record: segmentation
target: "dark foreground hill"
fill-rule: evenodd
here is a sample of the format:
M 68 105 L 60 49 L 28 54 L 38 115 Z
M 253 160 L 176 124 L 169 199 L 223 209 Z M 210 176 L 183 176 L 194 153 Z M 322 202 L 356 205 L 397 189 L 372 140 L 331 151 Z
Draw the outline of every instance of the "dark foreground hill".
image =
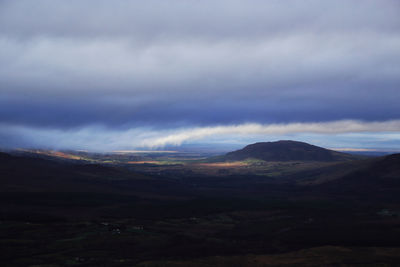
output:
M 348 154 L 334 151 L 302 142 L 284 140 L 286 141 L 268 142 L 261 142 L 249 145 L 239 150 L 228 153 L 223 156 L 214 158 L 215 161 L 239 161 L 249 159 L 249 158 L 267 161 L 342 161 L 355 159 L 358 157 Z

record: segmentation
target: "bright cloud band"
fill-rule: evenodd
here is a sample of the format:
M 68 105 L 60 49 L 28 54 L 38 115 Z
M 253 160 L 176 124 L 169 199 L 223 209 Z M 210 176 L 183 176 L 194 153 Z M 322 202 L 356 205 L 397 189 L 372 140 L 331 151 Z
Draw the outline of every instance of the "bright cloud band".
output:
M 306 133 L 329 134 L 354 133 L 371 132 L 400 132 L 400 120 L 395 120 L 380 122 L 366 122 L 351 120 L 338 121 L 317 123 L 300 123 L 278 124 L 254 124 L 256 123 L 225 126 L 205 127 L 191 129 L 181 130 L 163 137 L 153 138 L 147 139 L 142 142 L 143 145 L 149 147 L 156 147 L 168 145 L 179 145 L 186 141 L 197 140 L 212 136 L 221 135 L 260 135 L 285 134 Z
M 108 151 L 119 149 L 146 148 L 161 148 L 167 146 L 177 146 L 194 141 L 214 139 L 223 139 L 228 136 L 242 140 L 246 140 L 246 138 L 256 136 L 258 140 L 263 141 L 272 136 L 276 136 L 300 134 L 336 135 L 340 134 L 363 133 L 373 133 L 377 134 L 390 133 L 393 138 L 400 142 L 400 120 L 395 120 L 376 122 L 370 122 L 351 120 L 343 120 L 339 121 L 298 123 L 276 124 L 266 124 L 250 123 L 234 125 L 203 127 L 158 130 L 142 128 L 133 128 L 125 130 L 112 130 L 98 126 L 90 126 L 78 129 L 71 129 L 67 131 L 56 129 L 29 128 L 25 126 L 17 126 L 3 125 L 0 128 L 0 135 L 2 140 L 1 147 L 26 147 L 28 143 L 31 146 L 45 147 L 57 149 L 82 149 Z

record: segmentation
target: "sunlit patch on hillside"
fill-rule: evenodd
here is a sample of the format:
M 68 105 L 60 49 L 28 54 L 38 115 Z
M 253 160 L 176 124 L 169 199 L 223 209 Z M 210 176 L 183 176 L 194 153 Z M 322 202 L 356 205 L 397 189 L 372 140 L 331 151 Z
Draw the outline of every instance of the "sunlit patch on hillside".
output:
M 248 166 L 249 164 L 248 162 L 240 161 L 237 161 L 233 162 L 227 162 L 209 163 L 201 163 L 197 164 L 197 165 L 205 167 L 237 167 Z
M 52 157 L 56 157 L 66 159 L 78 160 L 82 160 L 85 159 L 80 156 L 63 152 L 57 151 L 34 150 L 20 149 L 18 150 L 20 151 L 38 154 Z

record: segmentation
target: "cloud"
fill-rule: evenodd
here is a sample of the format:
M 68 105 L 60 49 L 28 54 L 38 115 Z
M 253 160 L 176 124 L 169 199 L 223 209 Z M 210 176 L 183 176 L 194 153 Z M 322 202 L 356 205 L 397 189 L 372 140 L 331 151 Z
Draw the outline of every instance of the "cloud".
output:
M 400 146 L 400 120 L 376 122 L 368 122 L 349 120 L 318 123 L 259 124 L 255 123 L 206 127 L 184 128 L 164 130 L 156 130 L 148 128 L 135 128 L 124 130 L 109 129 L 99 126 L 93 126 L 65 131 L 55 129 L 37 128 L 29 128 L 25 126 L 7 125 L 2 125 L 0 132 L 1 141 L 0 146 L 12 148 L 21 147 L 38 147 L 56 149 L 84 149 L 94 151 L 106 151 L 143 148 L 157 149 L 169 146 L 179 146 L 183 144 L 200 141 L 207 142 L 213 141 L 224 142 L 224 140 L 240 140 L 240 143 L 246 144 L 255 140 L 262 141 L 285 137 L 293 139 L 309 140 L 329 146 L 349 146 L 349 140 L 358 140 L 353 135 L 358 134 L 366 140 L 371 139 L 378 141 L 391 142 L 391 145 Z M 353 145 L 358 145 L 360 141 L 356 141 Z M 318 138 L 324 140 L 319 142 Z
M 251 37 L 288 31 L 333 30 L 353 32 L 365 29 L 396 31 L 394 24 L 399 22 L 398 13 L 399 3 L 394 0 L 368 0 L 361 3 L 356 0 L 338 0 L 334 2 L 323 2 L 316 0 L 301 1 L 297 0 L 289 0 L 287 4 L 277 0 L 250 0 L 245 2 L 238 0 L 205 0 L 201 1 L 189 0 L 182 2 L 178 0 L 168 0 L 161 2 L 155 0 L 141 1 L 134 1 L 115 0 L 112 4 L 104 0 L 73 1 L 53 0 L 38 0 L 34 2 L 27 0 L 5 0 L 1 1 L 0 30 L 10 35 L 25 38 L 38 35 L 48 36 L 77 37 L 107 37 L 130 36 L 134 39 L 145 40 L 181 38 L 194 36 L 204 38 Z
M 208 127 L 197 128 L 185 130 L 181 130 L 163 137 L 151 138 L 143 140 L 142 145 L 149 147 L 162 147 L 168 145 L 180 145 L 185 142 L 204 139 L 208 137 L 230 135 L 239 135 L 243 136 L 254 135 L 282 135 L 304 133 L 327 134 L 359 133 L 370 132 L 400 132 L 400 120 L 387 121 L 383 122 L 366 122 L 350 120 L 346 120 L 344 121 L 338 121 L 318 123 L 300 123 L 278 124 L 263 125 L 261 124 L 247 124 L 226 126 Z
M 158 43 L 143 47 L 132 46 L 125 40 L 78 40 L 43 38 L 28 41 L 22 44 L 15 40 L 0 40 L 0 61 L 7 65 L 0 69 L 0 79 L 2 86 L 0 93 L 0 120 L 9 123 L 23 123 L 63 127 L 78 127 L 95 123 L 108 125 L 173 123 L 212 124 L 241 123 L 248 121 L 269 122 L 331 120 L 353 118 L 365 120 L 385 120 L 398 118 L 400 113 L 396 99 L 400 98 L 399 84 L 400 70 L 399 66 L 400 38 L 393 36 L 382 38 L 377 33 L 363 34 L 358 42 L 348 42 L 353 36 L 295 35 L 263 40 L 221 40 L 215 44 L 202 41 L 187 43 L 177 40 L 171 43 Z
M 393 0 L 340 0 L 332 2 L 312 0 L 271 1 L 207 0 L 131 1 L 117 0 L 112 3 L 105 1 L 22 0 L 18 1 L 2 0 L 0 4 L 0 125 L 18 125 L 27 129 L 47 129 L 51 131 L 75 132 L 79 129 L 90 129 L 99 124 L 107 131 L 124 132 L 130 129 L 151 129 L 165 133 L 178 128 L 215 127 L 219 125 L 240 125 L 252 122 L 262 125 L 302 122 L 307 123 L 352 119 L 366 121 L 386 121 L 400 118 L 398 103 L 400 96 L 400 3 Z

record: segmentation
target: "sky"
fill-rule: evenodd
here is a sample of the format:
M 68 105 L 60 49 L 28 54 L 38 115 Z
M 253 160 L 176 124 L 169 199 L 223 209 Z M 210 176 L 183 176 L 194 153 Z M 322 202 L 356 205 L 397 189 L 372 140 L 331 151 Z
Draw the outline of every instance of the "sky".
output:
M 138 1 L 116 0 L 112 1 L 92 0 L 0 0 L 0 148 L 23 148 L 82 149 L 97 151 L 146 148 L 153 149 L 194 144 L 228 145 L 239 146 L 253 142 L 289 139 L 304 141 L 327 147 L 400 149 L 400 0 L 339 0 L 331 1 L 309 0 L 190 0 Z

